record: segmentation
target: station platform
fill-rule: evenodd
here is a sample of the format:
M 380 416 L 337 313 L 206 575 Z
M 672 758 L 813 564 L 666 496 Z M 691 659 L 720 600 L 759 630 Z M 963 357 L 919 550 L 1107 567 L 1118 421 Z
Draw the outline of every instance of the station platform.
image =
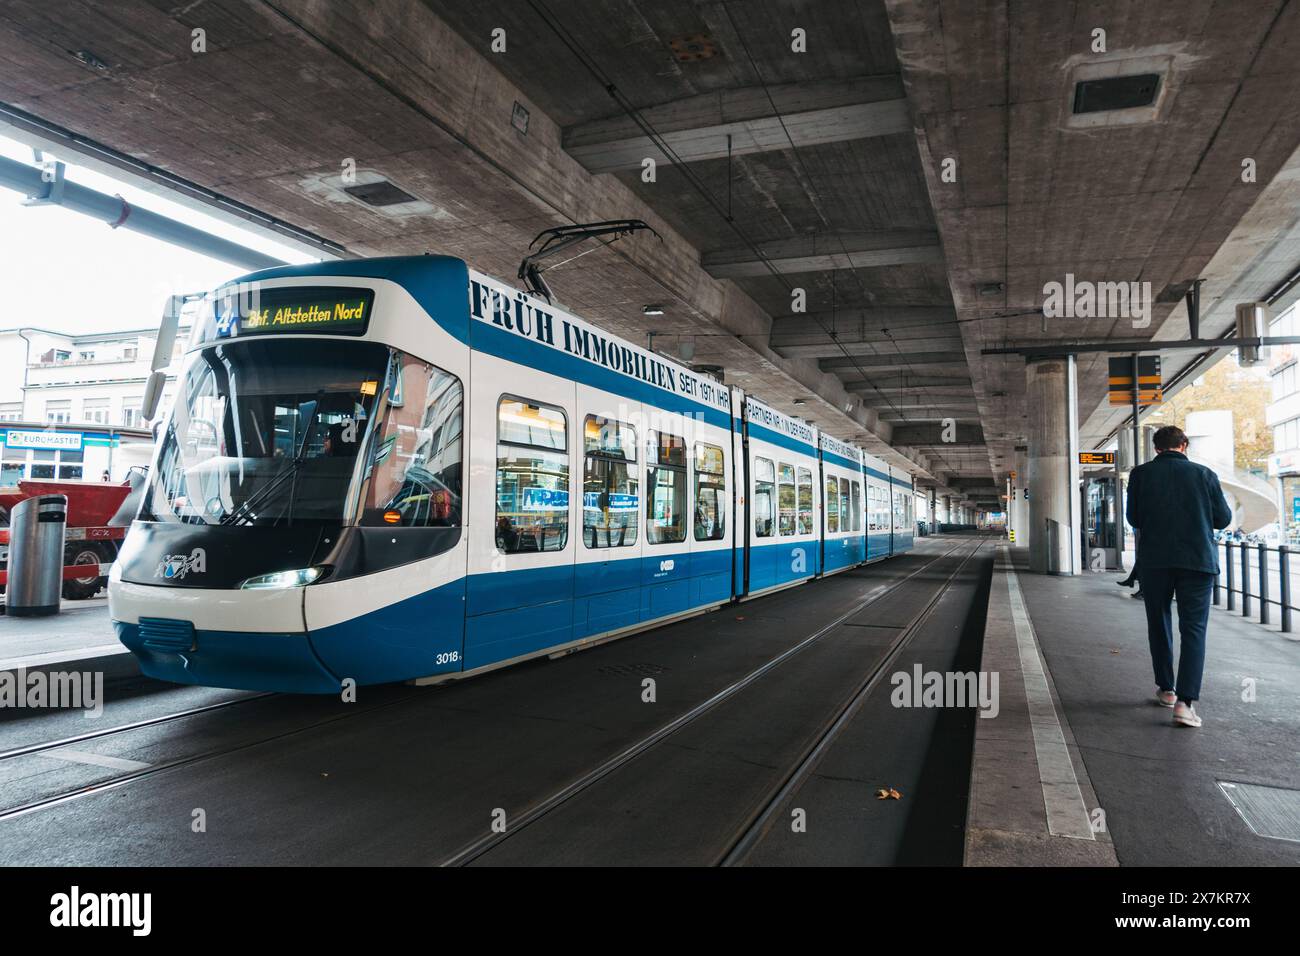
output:
M 967 865 L 1255 866 L 1300 864 L 1300 642 L 1222 609 L 1212 608 L 1202 698 L 1196 706 L 1205 723 L 1200 729 L 1179 728 L 1156 702 L 1142 602 L 1115 584 L 1121 574 L 1109 572 L 1060 577 L 1026 573 L 1027 551 L 1002 545 L 995 565 L 982 667 L 1001 672 L 1001 711 L 995 720 L 980 720 L 976 730 L 965 860 Z
M 59 614 L 41 617 L 0 616 L 0 671 L 97 660 L 104 658 L 121 658 L 113 662 L 118 669 L 130 669 L 125 659 L 130 656 L 126 649 L 116 638 L 109 620 L 107 596 L 82 600 L 62 600 Z

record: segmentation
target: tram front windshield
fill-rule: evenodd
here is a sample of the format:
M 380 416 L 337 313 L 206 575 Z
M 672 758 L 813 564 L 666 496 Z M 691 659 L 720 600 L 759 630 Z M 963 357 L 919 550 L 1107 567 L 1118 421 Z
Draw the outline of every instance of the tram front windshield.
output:
M 349 519 L 345 511 L 355 468 L 388 368 L 390 349 L 374 342 L 293 338 L 277 338 L 225 343 L 204 348 L 188 366 L 140 515 L 146 521 L 216 525 L 285 525 L 297 523 L 340 523 Z

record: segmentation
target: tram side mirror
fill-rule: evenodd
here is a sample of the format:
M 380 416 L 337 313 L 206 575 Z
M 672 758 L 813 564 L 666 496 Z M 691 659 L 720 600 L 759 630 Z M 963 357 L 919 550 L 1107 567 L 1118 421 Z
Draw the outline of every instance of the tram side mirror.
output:
M 152 372 L 147 380 L 141 408 L 142 418 L 151 422 L 156 416 L 166 379 L 165 368 L 171 364 L 184 298 L 180 295 L 171 295 L 165 305 L 160 323 L 150 367 Z
M 155 418 L 166 382 L 166 373 L 160 370 L 151 372 L 146 383 L 141 405 L 141 415 L 144 420 L 152 422 Z
M 156 371 L 165 368 L 171 364 L 184 298 L 180 295 L 171 295 L 165 305 L 156 340 L 154 353 L 151 363 L 151 370 Z

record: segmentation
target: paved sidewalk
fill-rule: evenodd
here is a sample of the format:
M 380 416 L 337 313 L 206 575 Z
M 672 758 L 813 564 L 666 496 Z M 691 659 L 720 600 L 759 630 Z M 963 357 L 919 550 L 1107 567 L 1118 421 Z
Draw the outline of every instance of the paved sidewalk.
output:
M 1062 728 L 1076 742 L 1084 776 L 1092 788 L 1121 866 L 1300 865 L 1300 642 L 1220 609 L 1212 609 L 1203 694 L 1197 708 L 1206 722 L 1200 730 L 1175 727 L 1168 710 L 1153 704 L 1154 689 L 1142 604 L 1116 585 L 1118 572 L 1059 577 L 1026 573 L 1024 549 L 1011 549 L 1018 586 L 1059 703 Z M 1006 777 L 1001 792 L 993 788 L 993 764 L 985 761 L 984 781 L 976 778 L 972 810 L 1026 801 L 1011 788 L 1029 785 L 1021 773 Z M 1022 863 L 1056 862 L 1026 852 Z M 1042 796 L 1025 812 L 1045 813 Z M 1260 834 L 1270 830 L 1296 839 L 1273 839 Z M 1017 683 L 1004 674 L 1003 695 Z M 1227 795 L 1232 794 L 1245 811 L 1241 813 Z M 1003 666 L 990 658 L 983 666 Z
M 0 616 L 0 670 L 10 670 L 128 653 L 118 641 L 109 621 L 107 598 L 94 598 L 82 601 L 63 601 L 59 614 L 47 617 L 28 617 Z

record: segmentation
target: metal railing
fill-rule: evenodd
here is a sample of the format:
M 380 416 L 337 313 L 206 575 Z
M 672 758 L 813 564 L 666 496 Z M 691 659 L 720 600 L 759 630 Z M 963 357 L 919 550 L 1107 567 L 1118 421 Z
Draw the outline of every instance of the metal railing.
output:
M 1212 599 L 1215 606 L 1225 606 L 1228 611 L 1239 611 L 1242 617 L 1252 617 L 1252 608 L 1256 606 L 1259 624 L 1271 624 L 1271 609 L 1275 607 L 1279 610 L 1281 632 L 1292 633 L 1292 612 L 1298 609 L 1291 603 L 1292 589 L 1290 557 L 1294 552 L 1284 544 L 1276 548 L 1244 542 L 1218 542 L 1220 572 L 1214 583 Z M 1270 555 L 1276 555 L 1276 561 L 1270 560 Z

